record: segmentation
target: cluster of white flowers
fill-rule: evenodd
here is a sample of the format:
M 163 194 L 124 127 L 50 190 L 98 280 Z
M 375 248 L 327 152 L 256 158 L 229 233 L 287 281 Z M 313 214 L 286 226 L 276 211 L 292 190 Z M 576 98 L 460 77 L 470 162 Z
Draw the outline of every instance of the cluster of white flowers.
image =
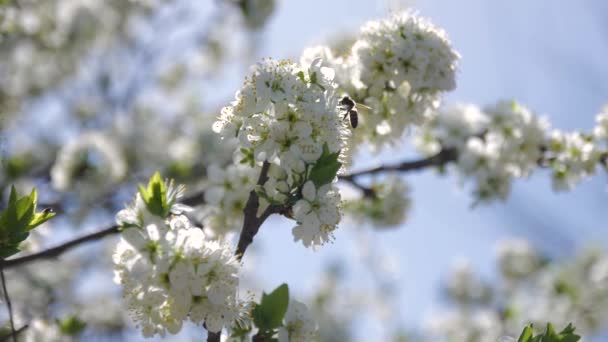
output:
M 371 21 L 364 25 L 358 38 L 352 49 L 353 85 L 357 90 L 354 97 L 373 109 L 370 115 L 362 115 L 362 126 L 368 131 L 364 135 L 373 143 L 390 141 L 400 137 L 408 126 L 414 123 L 418 124 L 426 121 L 430 111 L 438 106 L 443 92 L 453 90 L 456 84 L 455 77 L 459 55 L 451 46 L 444 31 L 434 26 L 428 19 L 420 17 L 415 13 L 408 11 L 396 14 L 385 20 Z
M 544 327 L 549 320 L 556 326 L 565 326 L 569 323 L 573 323 L 581 334 L 590 336 L 607 323 L 608 303 L 608 257 L 603 253 L 596 250 L 585 251 L 566 262 L 544 262 L 540 255 L 528 242 L 518 239 L 501 242 L 498 246 L 497 252 L 500 275 L 497 283 L 486 289 L 493 296 L 486 296 L 482 302 L 478 296 L 463 295 L 467 293 L 480 293 L 480 277 L 469 267 L 463 268 L 448 280 L 448 298 L 456 303 L 456 309 L 444 314 L 439 314 L 430 326 L 430 334 L 442 341 L 496 341 L 499 336 L 518 336 L 523 326 L 532 323 L 538 327 Z M 459 290 L 454 292 L 455 284 Z
M 483 110 L 471 105 L 455 105 L 440 108 L 431 122 L 420 129 L 414 141 L 417 149 L 423 153 L 432 154 L 442 149 L 452 149 L 456 151 L 458 158 L 456 166 L 463 178 L 471 178 L 475 180 L 474 192 L 478 200 L 484 201 L 506 198 L 509 193 L 512 179 L 516 177 L 527 177 L 536 169 L 541 161 L 546 140 L 546 133 L 550 124 L 543 118 L 539 118 L 526 108 L 513 101 L 501 101 Z
M 510 278 L 518 279 L 529 275 L 539 269 L 543 263 L 543 259 L 531 245 L 527 240 L 519 239 L 512 239 L 500 242 L 496 249 L 498 266 L 503 276 Z
M 335 52 L 330 47 L 323 45 L 318 45 L 304 49 L 300 57 L 300 63 L 304 66 L 308 66 L 320 59 L 323 66 L 333 69 L 335 73 L 334 78 L 338 88 L 338 92 L 354 93 L 355 89 L 353 86 L 353 67 L 354 59 L 349 56 L 337 56 Z
M 183 321 L 188 319 L 195 324 L 205 324 L 208 331 L 217 332 L 224 327 L 229 327 L 245 314 L 246 305 L 238 299 L 238 271 L 240 266 L 230 247 L 216 240 L 207 240 L 201 228 L 193 227 L 187 217 L 179 214 L 181 206 L 173 205 L 172 209 L 174 213 L 165 218 L 153 215 L 147 208 L 139 192 L 133 204 L 116 215 L 117 223 L 125 228 L 113 256 L 115 268 L 115 282 L 122 284 L 124 298 L 128 304 L 130 315 L 145 336 L 164 335 L 168 331 L 175 334 L 181 329 Z M 179 196 L 180 191 L 168 185 L 167 191 L 168 203 L 174 203 Z
M 471 264 L 466 260 L 458 260 L 453 266 L 447 278 L 445 287 L 446 291 L 451 298 L 459 302 L 483 302 L 488 300 L 491 295 L 491 289 L 473 270 Z
M 28 326 L 17 341 L 26 342 L 67 342 L 74 341 L 75 339 L 62 333 L 60 328 L 56 322 L 37 318 L 27 322 Z
M 608 114 L 601 112 L 596 119 L 597 124 L 592 134 L 577 132 L 550 131 L 550 125 L 546 119 L 537 117 L 528 109 L 513 101 L 501 101 L 482 110 L 472 105 L 453 105 L 439 108 L 432 119 L 418 130 L 413 142 L 419 151 L 427 155 L 433 155 L 444 149 L 454 150 L 458 156 L 456 166 L 463 179 L 472 178 L 475 182 L 475 194 L 478 200 L 505 199 L 509 193 L 512 178 L 528 177 L 537 167 L 546 167 L 552 170 L 553 190 L 570 190 L 582 180 L 594 174 L 598 164 L 606 164 L 607 155 L 606 148 L 608 125 Z
M 268 161 L 278 165 L 289 173 L 301 173 L 305 171 L 307 164 L 314 164 L 321 156 L 324 144 L 328 146 L 330 152 L 339 152 L 346 147 L 344 142 L 349 132 L 339 118 L 337 98 L 334 90 L 336 86 L 332 81 L 334 74 L 332 69 L 320 66 L 320 59 L 314 63 L 307 69 L 285 60 L 266 59 L 256 65 L 253 75 L 246 80 L 231 106 L 223 108 L 220 118 L 214 125 L 214 130 L 224 137 L 238 137 L 241 149 L 250 149 L 256 161 Z
M 88 183 L 95 183 L 100 182 L 104 184 L 119 182 L 125 175 L 127 168 L 126 163 L 119 148 L 106 135 L 96 132 L 85 132 L 75 140 L 68 143 L 62 147 L 51 170 L 51 179 L 53 187 L 58 190 L 63 191 L 70 189 L 75 182 L 81 180 Z
M 474 312 L 470 312 L 466 315 L 452 312 L 438 315 L 434 317 L 427 322 L 428 335 L 432 338 L 427 341 L 459 342 L 466 341 L 485 342 L 487 341 L 498 342 L 501 335 L 500 322 L 500 317 L 497 313 L 486 310 L 475 310 Z
M 405 222 L 411 205 L 411 199 L 409 195 L 410 189 L 403 179 L 397 176 L 389 176 L 379 181 L 375 182 L 371 187 L 373 195 L 366 195 L 361 198 L 348 202 L 345 207 L 350 215 L 358 219 L 364 219 L 369 221 L 375 229 L 382 229 L 391 227 L 395 227 Z
M 226 138 L 238 137 L 239 143 L 235 158 L 238 162 L 259 169 L 261 163 L 270 163 L 267 186 L 263 186 L 267 196 L 262 196 L 262 207 L 271 204 L 291 205 L 300 198 L 295 215 L 298 226 L 293 230 L 295 238 L 303 240 L 306 246 L 321 244 L 328 241 L 339 220 L 340 196 L 332 181 L 327 184 L 319 184 L 319 190 L 309 179 L 314 167 L 324 154 L 340 154 L 344 156 L 349 130 L 340 117 L 333 79 L 334 70 L 321 66 L 321 60 L 315 60 L 310 65 L 302 66 L 283 60 L 266 59 L 256 65 L 251 77 L 247 78 L 232 105 L 223 108 L 220 118 L 214 125 L 214 130 Z
M 596 126 L 594 130 L 594 135 L 597 140 L 608 141 L 608 105 L 605 105 L 600 112 L 596 117 Z
M 553 171 L 553 187 L 556 191 L 563 190 L 570 190 L 583 179 L 595 173 L 596 166 L 602 157 L 603 152 L 595 140 L 592 135 L 588 135 L 578 132 L 572 132 L 566 133 L 556 130 L 554 130 L 548 140 L 547 145 L 547 149 L 551 156 L 549 161 L 549 165 Z
M 211 165 L 207 170 L 207 186 L 205 190 L 205 204 L 198 213 L 205 229 L 209 229 L 217 235 L 222 236 L 229 232 L 236 231 L 242 228 L 243 218 L 243 212 L 250 192 L 255 186 L 258 176 L 259 170 L 245 165 L 230 165 L 224 169 L 216 165 Z
M 317 188 L 312 181 L 307 181 L 302 188 L 302 198 L 296 202 L 293 208 L 293 215 L 298 224 L 293 230 L 294 240 L 297 241 L 301 240 L 306 247 L 322 245 L 331 239 L 333 231 L 340 220 L 341 214 L 338 204 L 340 203 L 340 196 L 338 190 L 331 184 L 327 184 Z
M 293 299 L 289 303 L 287 312 L 284 318 L 284 322 L 283 327 L 279 328 L 278 335 L 279 342 L 306 342 L 315 340 L 317 333 L 317 325 L 306 305 Z

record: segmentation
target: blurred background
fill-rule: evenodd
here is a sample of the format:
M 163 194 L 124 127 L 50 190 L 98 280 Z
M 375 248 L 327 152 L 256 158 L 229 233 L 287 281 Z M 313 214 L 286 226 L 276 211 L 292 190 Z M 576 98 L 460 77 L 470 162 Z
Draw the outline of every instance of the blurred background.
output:
M 221 144 L 209 129 L 220 108 L 230 102 L 252 64 L 264 57 L 298 59 L 304 48 L 353 36 L 366 21 L 383 17 L 392 11 L 412 7 L 444 29 L 462 57 L 457 87 L 444 101 L 486 105 L 501 99 L 515 99 L 550 119 L 553 127 L 565 130 L 592 130 L 595 115 L 608 100 L 608 68 L 604 60 L 608 52 L 607 2 L 599 0 L 554 2 L 549 0 L 496 2 L 477 0 L 372 1 L 366 0 L 275 0 L 238 1 L 234 0 L 111 1 L 61 0 L 46 2 L 9 0 L 0 20 L 0 118 L 3 172 L 0 185 L 16 184 L 22 189 L 39 188 L 40 201 L 53 207 L 62 215 L 44 226 L 29 252 L 111 225 L 114 213 L 130 199 L 137 185 L 157 169 L 188 184 L 192 191 L 203 187 L 206 166 L 230 160 L 230 148 Z M 495 317 L 489 314 L 477 320 L 478 308 L 470 312 L 455 293 L 459 278 L 476 289 L 473 298 L 481 302 L 486 284 L 499 294 L 506 286 L 497 263 L 497 245 L 506 239 L 524 239 L 545 259 L 564 266 L 603 258 L 608 236 L 604 230 L 608 215 L 605 209 L 606 177 L 602 173 L 566 193 L 553 193 L 549 176 L 537 171 L 531 179 L 516 181 L 507 202 L 475 206 L 467 188 L 461 186 L 457 177 L 426 170 L 402 175 L 410 186 L 412 206 L 403 225 L 381 230 L 347 217 L 336 233 L 335 242 L 314 252 L 292 242 L 289 222 L 275 216 L 262 228 L 245 260 L 243 287 L 258 293 L 288 282 L 293 295 L 317 309 L 323 341 L 386 341 L 497 341 L 481 333 L 472 337 L 448 337 L 448 315 L 472 318 L 471 326 L 492 331 Z M 25 322 L 34 314 L 63 316 L 77 311 L 80 318 L 93 321 L 80 338 L 88 340 L 144 340 L 120 311 L 119 286 L 112 283 L 110 255 L 116 236 L 77 248 L 57 261 L 39 263 L 9 272 L 9 291 Z M 77 141 L 95 149 L 79 173 L 90 178 L 77 184 L 52 178 L 63 147 Z M 363 149 L 355 159 L 353 170 L 417 157 L 407 136 L 401 145 L 373 152 Z M 590 341 L 605 341 L 608 324 L 594 317 L 594 324 L 584 325 Z M 114 157 L 108 144 L 120 146 L 126 171 L 104 165 Z M 189 327 L 170 340 L 200 340 L 201 328 Z M 70 284 L 57 291 L 47 287 L 59 284 Z M 607 317 L 592 307 L 590 316 Z M 505 314 L 507 305 L 499 305 L 499 316 Z M 101 308 L 88 308 L 94 302 L 105 303 Z M 100 252 L 109 256 L 100 262 Z M 577 272 L 569 279 L 577 283 Z

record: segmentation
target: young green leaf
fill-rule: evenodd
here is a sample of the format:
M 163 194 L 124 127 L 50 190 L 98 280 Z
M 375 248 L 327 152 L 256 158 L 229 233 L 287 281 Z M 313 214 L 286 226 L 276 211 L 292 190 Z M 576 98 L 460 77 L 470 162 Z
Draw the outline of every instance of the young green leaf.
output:
M 517 342 L 531 342 L 531 340 L 533 336 L 533 331 L 531 323 L 530 325 L 526 326 L 522 332 Z
M 73 336 L 80 334 L 86 327 L 86 323 L 84 322 L 74 315 L 72 315 L 57 321 L 58 327 L 59 325 L 60 330 L 64 335 Z
M 169 208 L 167 202 L 166 185 L 157 171 L 148 182 L 147 188 L 140 184 L 138 185 L 139 191 L 148 210 L 153 214 L 165 218 L 169 213 Z
M 548 323 L 545 332 L 539 335 L 533 336 L 533 328 L 532 324 L 526 326 L 519 337 L 518 342 L 575 342 L 579 341 L 581 337 L 578 335 L 574 334 L 575 328 L 570 324 L 559 333 L 556 333 L 554 326 L 550 323 Z
M 281 326 L 283 318 L 287 310 L 289 302 L 289 292 L 287 284 L 283 284 L 269 294 L 263 293 L 261 303 L 254 308 L 253 315 L 254 324 L 263 332 L 268 332 Z
M 40 212 L 36 212 L 37 193 L 34 188 L 29 196 L 19 197 L 16 190 L 13 185 L 10 192 L 8 204 L 6 209 L 0 213 L 0 258 L 6 258 L 19 252 L 19 244 L 28 237 L 29 231 L 53 217 L 55 214 L 48 210 Z
M 322 154 L 318 160 L 314 165 L 311 170 L 309 175 L 309 179 L 314 183 L 317 188 L 329 183 L 336 177 L 336 175 L 342 164 L 338 162 L 339 152 L 334 153 L 330 153 L 327 144 L 324 144 Z

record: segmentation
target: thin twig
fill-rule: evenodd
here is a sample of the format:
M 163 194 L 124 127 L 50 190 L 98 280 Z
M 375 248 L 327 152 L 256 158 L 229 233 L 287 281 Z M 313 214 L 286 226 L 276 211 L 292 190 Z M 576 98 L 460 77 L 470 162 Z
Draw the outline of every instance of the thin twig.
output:
M 13 335 L 14 334 L 10 333 L 2 336 L 0 336 L 0 342 L 4 342 L 9 340 Z M 17 336 L 24 331 L 30 326 L 28 325 L 27 324 L 16 330 L 14 335 Z
M 221 340 L 221 333 L 219 332 L 214 332 L 208 331 L 207 338 L 207 342 L 220 342 Z
M 67 242 L 58 246 L 41 251 L 40 252 L 9 260 L 3 260 L 0 264 L 0 268 L 6 269 L 14 267 L 40 259 L 48 259 L 57 257 L 68 250 L 78 246 L 84 243 L 98 240 L 106 236 L 114 234 L 119 232 L 119 225 L 114 225 L 107 228 L 75 239 Z
M 457 157 L 456 151 L 452 149 L 444 149 L 432 157 L 411 161 L 406 161 L 393 165 L 384 165 L 339 176 L 339 180 L 346 181 L 352 183 L 356 177 L 394 171 L 403 172 L 416 171 L 431 167 L 443 166 L 450 162 L 455 161 Z
M 14 342 L 16 342 L 16 332 L 14 322 L 12 307 L 9 294 L 7 290 L 5 277 L 4 274 L 4 268 L 0 266 L 0 275 L 5 301 L 6 302 L 9 315 L 10 324 L 11 330 L 11 334 L 13 341 Z
M 181 203 L 190 206 L 194 206 L 204 204 L 205 200 L 204 196 L 205 192 L 201 190 L 188 195 L 183 197 L 178 201 Z

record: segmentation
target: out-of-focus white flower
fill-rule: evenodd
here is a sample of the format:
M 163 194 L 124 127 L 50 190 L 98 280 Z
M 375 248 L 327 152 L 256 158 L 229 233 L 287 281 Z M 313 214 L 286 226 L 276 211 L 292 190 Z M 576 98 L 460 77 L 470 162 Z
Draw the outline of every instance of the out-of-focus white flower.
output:
M 446 281 L 446 290 L 450 297 L 458 301 L 467 302 L 482 302 L 488 299 L 491 294 L 491 290 L 486 283 L 481 280 L 478 275 L 474 273 L 469 262 L 465 260 L 459 260 L 453 267 Z
M 292 299 L 289 304 L 287 312 L 284 319 L 284 325 L 279 329 L 278 334 L 279 342 L 307 342 L 312 341 L 315 339 L 317 332 L 317 325 L 311 314 L 305 304 Z
M 457 158 L 456 167 L 464 181 L 471 179 L 474 183 L 474 192 L 477 201 L 489 201 L 506 198 L 510 192 L 512 178 L 526 178 L 538 167 L 546 147 L 546 135 L 549 125 L 546 119 L 538 117 L 527 108 L 513 101 L 500 101 L 494 105 L 487 107 L 482 111 L 471 105 L 455 105 L 439 109 L 434 115 L 432 120 L 418 130 L 414 142 L 418 150 L 428 155 L 436 154 L 443 149 L 453 150 Z
M 223 169 L 216 165 L 209 166 L 207 173 L 207 182 L 208 186 L 205 190 L 205 205 L 198 211 L 197 216 L 200 217 L 204 227 L 213 231 L 217 235 L 222 236 L 229 232 L 238 230 L 242 227 L 243 213 L 250 192 L 254 187 L 257 181 L 259 170 L 245 165 L 230 165 Z
M 349 214 L 357 218 L 368 220 L 374 229 L 383 229 L 391 227 L 395 227 L 405 222 L 411 205 L 410 190 L 407 184 L 399 177 L 390 176 L 376 182 L 370 187 L 373 191 L 373 195 L 367 196 L 348 202 L 345 207 Z
M 474 341 L 497 341 L 501 335 L 500 319 L 496 313 L 486 310 L 477 310 L 464 315 L 454 312 L 438 315 L 432 318 L 427 324 L 430 335 L 434 337 L 433 341 L 438 338 L 442 341 L 451 342 Z
M 587 136 L 579 132 L 564 133 L 555 129 L 549 138 L 547 143 L 549 151 L 554 155 L 549 166 L 553 169 L 553 188 L 557 191 L 570 190 L 583 179 L 595 173 L 596 166 L 601 156 L 601 151 L 596 143 L 591 136 Z
M 602 108 L 602 110 L 596 115 L 596 125 L 594 129 L 594 134 L 595 138 L 601 140 L 608 141 L 608 104 Z
M 51 170 L 51 181 L 54 188 L 58 190 L 65 191 L 71 188 L 75 182 L 80 181 L 95 183 L 100 182 L 106 184 L 119 181 L 125 176 L 127 169 L 126 163 L 118 146 L 108 137 L 102 133 L 94 132 L 85 132 L 75 140 L 68 143 L 59 151 L 56 161 Z
M 527 276 L 538 269 L 541 265 L 541 258 L 527 240 L 517 239 L 512 239 L 510 240 L 501 241 L 496 248 L 496 252 L 498 261 L 498 265 L 503 275 L 508 277 L 519 278 Z
M 33 319 L 27 323 L 28 326 L 19 340 L 25 342 L 69 342 L 75 340 L 72 338 L 62 333 L 57 323 L 44 320 L 40 319 Z

